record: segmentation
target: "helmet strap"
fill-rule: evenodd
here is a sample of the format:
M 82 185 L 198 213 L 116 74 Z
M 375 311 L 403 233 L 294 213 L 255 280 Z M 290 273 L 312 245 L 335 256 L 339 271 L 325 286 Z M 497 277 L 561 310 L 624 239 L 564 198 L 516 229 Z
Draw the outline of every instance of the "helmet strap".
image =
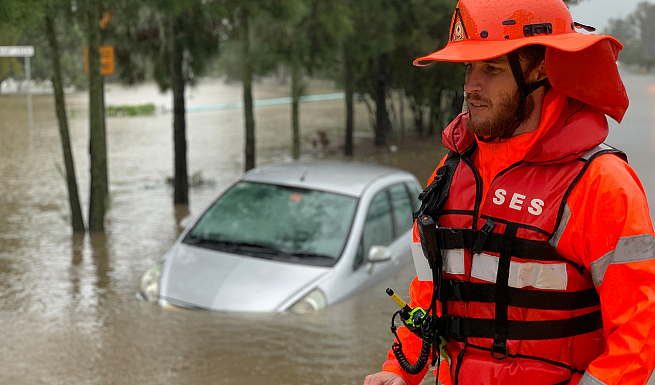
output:
M 526 84 L 522 68 L 521 68 L 519 56 L 517 51 L 513 51 L 508 54 L 509 63 L 520 93 L 521 101 L 516 112 L 517 122 L 517 126 L 500 137 L 505 138 L 511 137 L 518 128 L 525 118 L 525 109 L 527 97 L 533 92 L 548 83 L 548 79 L 539 80 L 529 84 Z
M 548 78 L 539 80 L 532 83 L 526 84 L 522 69 L 520 63 L 519 55 L 515 50 L 507 54 L 508 56 L 510 66 L 519 90 L 521 100 L 515 114 L 517 118 L 516 126 L 499 136 L 490 137 L 488 138 L 478 137 L 478 139 L 484 142 L 491 142 L 497 139 L 506 139 L 512 137 L 525 118 L 525 110 L 527 97 L 536 90 L 545 85 L 548 84 Z

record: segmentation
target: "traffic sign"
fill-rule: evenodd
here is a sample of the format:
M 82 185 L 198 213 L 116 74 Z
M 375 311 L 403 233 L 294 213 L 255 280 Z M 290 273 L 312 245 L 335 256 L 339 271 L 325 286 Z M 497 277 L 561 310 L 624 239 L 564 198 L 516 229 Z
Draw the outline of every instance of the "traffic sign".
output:
M 33 46 L 0 46 L 0 57 L 33 57 L 35 52 Z
M 100 49 L 101 75 L 112 75 L 115 73 L 114 46 L 100 46 L 99 51 Z M 88 63 L 88 48 L 84 48 L 84 70 L 85 74 L 89 74 Z

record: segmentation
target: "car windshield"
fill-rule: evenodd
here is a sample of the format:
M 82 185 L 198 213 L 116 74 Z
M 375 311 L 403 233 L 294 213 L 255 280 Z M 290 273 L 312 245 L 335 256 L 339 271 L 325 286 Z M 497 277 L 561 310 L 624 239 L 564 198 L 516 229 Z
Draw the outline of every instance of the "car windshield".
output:
M 357 205 L 357 198 L 326 192 L 260 183 L 239 182 L 222 195 L 206 212 L 184 239 L 185 243 L 218 250 L 260 257 L 314 265 L 331 266 L 337 261 L 345 245 Z

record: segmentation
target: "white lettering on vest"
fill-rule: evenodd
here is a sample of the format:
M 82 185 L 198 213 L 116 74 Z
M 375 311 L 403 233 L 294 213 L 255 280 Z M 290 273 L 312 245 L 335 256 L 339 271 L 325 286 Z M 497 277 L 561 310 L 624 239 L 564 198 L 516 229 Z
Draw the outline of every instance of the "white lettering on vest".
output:
M 542 208 L 545 204 L 542 200 L 538 199 L 533 199 L 531 202 L 531 207 L 528 208 L 528 212 L 533 215 L 540 215 L 542 212 Z
M 494 204 L 498 205 L 502 205 L 505 201 L 505 196 L 507 193 L 506 191 L 502 189 L 499 189 L 495 191 L 495 196 L 492 201 L 493 201 Z
M 520 211 L 522 209 L 521 204 L 523 204 L 523 200 L 527 197 L 525 195 L 517 194 L 519 193 L 514 193 L 511 201 L 509 207 L 516 210 Z
M 524 202 L 527 196 L 519 193 L 513 193 L 512 197 L 509 203 L 509 208 L 519 211 L 522 211 Z M 527 209 L 530 214 L 537 216 L 542 214 L 545 203 L 543 200 L 534 198 L 530 201 L 530 205 Z M 498 189 L 494 192 L 494 196 L 492 202 L 497 205 L 503 205 L 506 201 L 507 191 L 503 189 Z

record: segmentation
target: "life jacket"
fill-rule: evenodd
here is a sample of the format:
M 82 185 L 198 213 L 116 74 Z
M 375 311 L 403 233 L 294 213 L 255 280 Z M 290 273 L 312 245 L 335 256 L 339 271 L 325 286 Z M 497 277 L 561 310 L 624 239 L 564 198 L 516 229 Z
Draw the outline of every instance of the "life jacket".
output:
M 578 261 L 558 254 L 555 247 L 566 224 L 563 220 L 568 196 L 594 159 L 609 153 L 624 157 L 621 152 L 602 143 L 608 133 L 607 122 L 601 110 L 570 99 L 568 110 L 528 153 L 523 161 L 515 163 L 494 178 L 483 202 L 481 179 L 471 159 L 478 144 L 466 128 L 468 114 L 461 114 L 445 131 L 444 136 L 451 151 L 433 181 L 421 196 L 423 204 L 418 213 L 430 215 L 437 223 L 437 243 L 442 252 L 442 276 L 437 298 L 440 304 L 439 331 L 449 338 L 447 349 L 451 357 L 451 376 L 455 384 L 505 384 L 516 383 L 536 385 L 565 384 L 580 376 L 591 361 L 602 353 L 605 347 L 599 298 L 589 270 Z

